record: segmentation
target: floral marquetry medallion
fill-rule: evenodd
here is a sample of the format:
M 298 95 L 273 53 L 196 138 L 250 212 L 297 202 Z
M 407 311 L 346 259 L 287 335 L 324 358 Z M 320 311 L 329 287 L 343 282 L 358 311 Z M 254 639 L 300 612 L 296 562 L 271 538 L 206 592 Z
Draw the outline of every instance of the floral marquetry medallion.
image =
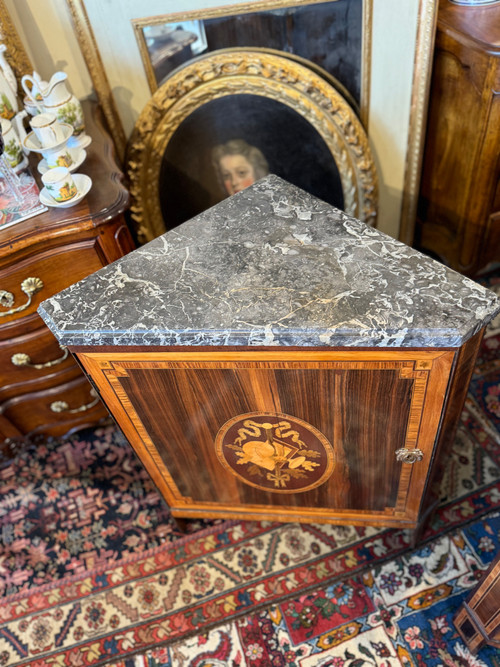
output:
M 285 493 L 293 493 L 310 490 L 320 485 L 328 479 L 333 471 L 335 463 L 334 449 L 326 437 L 312 425 L 298 418 L 283 414 L 257 412 L 239 415 L 226 422 L 218 432 L 215 442 L 217 455 L 223 466 L 247 484 L 263 490 Z

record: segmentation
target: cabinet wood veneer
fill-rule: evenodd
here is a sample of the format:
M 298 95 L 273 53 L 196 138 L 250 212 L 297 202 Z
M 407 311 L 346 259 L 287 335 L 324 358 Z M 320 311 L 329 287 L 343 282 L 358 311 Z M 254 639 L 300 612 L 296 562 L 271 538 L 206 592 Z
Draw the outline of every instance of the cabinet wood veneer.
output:
M 217 517 L 376 525 L 416 528 L 438 499 L 429 481 L 436 476 L 440 460 L 434 456 L 436 444 L 443 440 L 440 457 L 449 449 L 461 406 L 454 402 L 451 419 L 443 420 L 449 398 L 463 400 L 462 383 L 469 381 L 475 355 L 464 354 L 465 350 L 359 349 L 355 350 L 255 349 L 162 350 L 149 348 L 138 351 L 109 349 L 109 351 L 71 347 L 171 508 L 174 517 Z M 295 489 L 279 488 L 275 481 L 265 490 L 266 469 L 256 467 L 245 476 L 238 473 L 239 464 L 224 465 L 214 446 L 221 426 L 236 416 L 262 415 L 287 421 L 289 415 L 314 425 L 332 446 L 333 469 L 327 480 L 308 489 L 307 470 Z M 421 452 L 423 458 L 415 464 L 398 461 L 397 451 Z M 463 347 L 470 351 L 476 349 L 480 334 Z M 327 452 L 312 461 L 321 463 Z
M 500 303 L 494 293 L 278 178 L 271 175 L 39 305 L 39 311 L 49 327 L 77 358 L 169 505 L 174 517 L 256 519 L 413 528 L 415 537 L 437 501 L 437 488 L 454 436 L 484 328 L 500 309 Z
M 122 183 L 122 175 L 115 161 L 111 139 L 105 127 L 100 109 L 94 104 L 85 101 L 84 108 L 87 130 L 93 141 L 86 149 L 87 156 L 79 171 L 90 176 L 93 182 L 90 192 L 80 203 L 71 208 L 52 209 L 0 231 L 0 287 L 13 301 L 12 305 L 0 304 L 0 450 L 4 458 L 12 455 L 23 442 L 67 435 L 78 429 L 97 424 L 109 415 L 71 355 L 57 341 L 36 312 L 41 301 L 119 258 L 135 247 L 124 216 L 129 200 L 128 192 Z M 41 287 L 30 297 L 23 289 L 24 280 L 35 278 Z M 36 159 L 31 157 L 31 168 L 37 179 Z
M 500 261 L 500 45 L 499 41 L 500 7 L 498 3 L 488 6 L 459 6 L 447 0 L 440 0 L 421 183 L 416 243 L 418 247 L 431 252 L 454 269 L 468 275 L 475 275 L 491 263 Z

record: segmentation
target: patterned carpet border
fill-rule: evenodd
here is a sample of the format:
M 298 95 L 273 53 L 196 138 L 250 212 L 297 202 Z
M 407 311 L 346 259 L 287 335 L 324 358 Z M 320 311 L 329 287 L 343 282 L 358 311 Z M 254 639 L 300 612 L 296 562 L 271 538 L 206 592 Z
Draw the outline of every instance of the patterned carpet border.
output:
M 408 531 L 301 524 L 271 524 L 263 522 L 247 522 L 215 527 L 175 544 L 156 548 L 141 556 L 127 560 L 83 578 L 4 599 L 0 612 L 0 664 L 31 667 L 94 666 L 205 630 L 224 621 L 313 589 L 404 553 L 410 548 Z M 500 485 L 495 483 L 440 508 L 424 539 L 428 540 L 500 507 Z

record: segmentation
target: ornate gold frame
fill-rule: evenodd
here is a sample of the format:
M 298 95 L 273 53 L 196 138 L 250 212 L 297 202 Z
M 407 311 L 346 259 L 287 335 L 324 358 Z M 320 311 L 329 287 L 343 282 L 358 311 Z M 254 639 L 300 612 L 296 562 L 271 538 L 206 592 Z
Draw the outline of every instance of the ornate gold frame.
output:
M 418 201 L 423 155 L 426 124 L 426 115 L 432 70 L 432 61 L 436 31 L 438 8 L 437 0 L 420 0 L 419 11 L 420 17 L 416 42 L 417 46 L 414 68 L 410 117 L 410 131 L 408 136 L 407 155 L 405 167 L 404 188 L 400 219 L 399 240 L 411 246 L 413 242 Z
M 339 169 L 344 199 L 344 208 L 347 213 L 371 224 L 376 223 L 378 189 L 376 172 L 366 134 L 355 113 L 340 94 L 324 79 L 306 67 L 290 59 L 260 50 L 242 49 L 227 49 L 195 60 L 171 75 L 152 97 L 139 117 L 129 143 L 128 168 L 132 201 L 132 215 L 137 226 L 138 238 L 144 241 L 152 239 L 165 231 L 160 203 L 159 178 L 162 160 L 166 148 L 176 129 L 193 112 L 211 100 L 230 95 L 253 94 L 271 98 L 286 105 L 302 115 L 317 131 L 328 147 Z
M 16 77 L 20 89 L 20 81 L 22 76 L 33 71 L 33 66 L 16 29 L 13 23 L 3 0 L 0 0 L 0 42 L 4 43 L 7 48 L 6 57 Z
M 408 244 L 412 244 L 416 214 L 425 129 L 425 109 L 427 104 L 432 60 L 432 47 L 434 39 L 437 16 L 438 0 L 420 0 L 418 33 L 416 43 L 409 125 L 408 146 L 404 176 L 399 238 Z M 98 99 L 103 105 L 104 112 L 113 136 L 119 156 L 124 156 L 126 140 L 121 122 L 88 17 L 85 8 L 85 0 L 65 0 L 71 11 L 78 41 L 88 67 Z M 370 89 L 369 85 L 371 64 L 373 0 L 366 0 L 363 4 L 363 50 L 361 118 L 367 127 L 370 105 Z M 251 4 L 252 9 L 290 5 L 292 0 L 256 0 Z M 235 4 L 230 6 L 231 12 L 239 12 L 244 5 Z M 295 4 L 302 2 L 318 2 L 322 0 L 295 0 Z M 7 15 L 0 0 L 3 17 Z M 218 11 L 227 11 L 226 7 Z

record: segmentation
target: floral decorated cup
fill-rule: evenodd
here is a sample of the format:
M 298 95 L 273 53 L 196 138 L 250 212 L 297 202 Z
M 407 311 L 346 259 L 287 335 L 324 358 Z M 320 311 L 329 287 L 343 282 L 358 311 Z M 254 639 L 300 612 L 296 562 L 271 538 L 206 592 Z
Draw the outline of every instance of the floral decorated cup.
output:
M 66 143 L 54 149 L 49 149 L 42 151 L 42 156 L 46 159 L 47 167 L 50 169 L 58 167 L 65 167 L 69 168 L 73 163 L 73 158 L 71 153 L 68 148 Z
M 56 167 L 49 170 L 42 175 L 42 180 L 44 184 L 45 188 L 48 193 L 56 202 L 61 203 L 68 201 L 74 197 L 77 193 L 77 189 L 72 176 L 67 167 Z
M 5 145 L 4 152 L 7 159 L 12 168 L 16 167 L 24 160 L 24 154 L 20 140 L 11 122 L 7 119 L 1 118 L 1 130 Z

